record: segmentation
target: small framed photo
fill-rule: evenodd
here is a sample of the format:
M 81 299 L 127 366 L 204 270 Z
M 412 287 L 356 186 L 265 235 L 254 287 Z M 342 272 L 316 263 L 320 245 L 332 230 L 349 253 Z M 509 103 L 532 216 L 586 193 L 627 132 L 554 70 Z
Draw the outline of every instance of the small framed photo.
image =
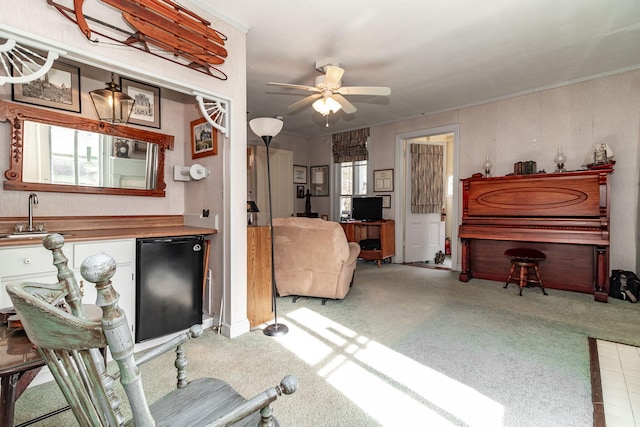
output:
M 391 208 L 391 195 L 382 195 L 382 207 L 385 208 Z
M 293 167 L 293 183 L 300 184 L 307 184 L 307 166 L 295 165 Z
M 81 113 L 80 94 L 80 68 L 75 66 L 58 61 L 54 61 L 52 68 L 42 77 L 27 83 L 17 84 L 12 84 L 12 100 L 14 101 L 74 112 Z M 12 74 L 15 76 L 20 76 L 22 71 L 12 66 Z
M 384 170 L 374 170 L 374 192 L 382 192 L 380 191 L 392 192 L 394 187 L 393 178 L 393 169 L 386 169 Z
M 299 186 L 296 186 L 296 197 L 299 199 L 305 198 L 305 186 L 301 185 L 297 185 Z
M 329 196 L 329 165 L 323 165 L 321 166 L 312 166 L 310 169 L 310 192 L 311 196 Z
M 135 100 L 134 106 L 129 119 L 129 123 L 156 128 L 161 128 L 160 118 L 160 88 L 126 78 L 120 77 L 120 84 L 121 90 Z
M 191 132 L 191 141 L 192 159 L 215 155 L 217 155 L 218 148 L 217 145 L 217 133 L 209 122 L 204 117 L 190 122 Z
M 328 221 L 328 219 L 329 219 L 327 214 L 322 214 L 321 217 L 322 220 Z

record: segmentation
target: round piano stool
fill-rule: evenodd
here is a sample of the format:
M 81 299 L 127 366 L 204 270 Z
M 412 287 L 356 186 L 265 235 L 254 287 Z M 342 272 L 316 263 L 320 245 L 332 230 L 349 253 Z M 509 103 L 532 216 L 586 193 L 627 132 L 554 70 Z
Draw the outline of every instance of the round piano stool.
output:
M 546 255 L 542 252 L 534 249 L 526 248 L 510 248 L 503 253 L 511 259 L 511 266 L 504 288 L 506 289 L 510 283 L 518 283 L 520 288 L 519 295 L 522 296 L 522 289 L 525 287 L 540 287 L 544 295 L 548 295 L 544 288 L 538 267 L 540 261 L 546 260 Z M 514 277 L 517 268 L 519 268 L 519 275 Z

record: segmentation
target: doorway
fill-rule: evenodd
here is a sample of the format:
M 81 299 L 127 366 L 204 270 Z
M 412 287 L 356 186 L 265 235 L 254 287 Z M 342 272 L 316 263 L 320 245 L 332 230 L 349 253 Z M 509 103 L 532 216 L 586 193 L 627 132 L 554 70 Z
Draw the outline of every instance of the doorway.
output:
M 457 168 L 458 148 L 458 125 L 453 125 L 396 135 L 396 167 L 398 179 L 396 213 L 396 241 L 400 243 L 396 248 L 396 262 L 407 263 L 429 267 L 459 270 L 457 236 L 458 201 Z M 411 144 L 429 145 L 442 148 L 442 211 L 429 213 L 412 213 L 411 204 Z M 444 262 L 436 264 L 434 255 L 439 251 L 446 253 Z

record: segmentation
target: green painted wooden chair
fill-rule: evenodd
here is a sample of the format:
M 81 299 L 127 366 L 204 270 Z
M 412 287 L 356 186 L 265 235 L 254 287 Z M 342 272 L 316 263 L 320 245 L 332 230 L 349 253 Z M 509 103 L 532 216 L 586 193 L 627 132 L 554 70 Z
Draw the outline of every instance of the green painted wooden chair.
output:
M 81 274 L 85 280 L 96 284 L 98 305 L 102 310 L 101 321 L 88 320 L 82 305 L 80 289 L 62 251 L 64 240 L 61 235 L 53 234 L 43 238 L 43 245 L 52 252 L 59 282 L 52 285 L 24 282 L 8 284 L 7 290 L 29 338 L 35 344 L 61 389 L 80 426 L 119 426 L 124 425 L 147 426 L 277 426 L 270 404 L 283 394 L 292 394 L 297 388 L 297 379 L 287 375 L 279 385 L 271 388 L 247 401 L 224 381 L 212 378 L 203 378 L 188 382 L 186 378 L 186 359 L 182 346 L 184 342 L 202 334 L 202 326 L 196 325 L 185 333 L 145 353 L 139 357 L 134 356 L 134 341 L 124 313 L 118 306 L 119 296 L 109 281 L 116 269 L 115 261 L 105 253 L 87 258 L 81 265 Z M 177 388 L 149 406 L 144 393 L 139 366 L 172 349 L 176 350 Z M 126 419 L 118 397 L 113 388 L 114 382 L 119 379 L 123 386 L 131 409 L 132 419 Z M 108 373 L 102 350 L 107 346 L 119 369 L 113 374 Z

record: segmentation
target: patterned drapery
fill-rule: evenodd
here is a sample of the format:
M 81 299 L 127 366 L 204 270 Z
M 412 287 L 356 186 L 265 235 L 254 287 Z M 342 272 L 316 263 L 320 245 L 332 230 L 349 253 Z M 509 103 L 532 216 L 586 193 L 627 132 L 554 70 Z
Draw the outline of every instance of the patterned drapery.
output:
M 422 144 L 410 144 L 411 162 L 411 213 L 441 213 L 443 204 L 443 146 Z
M 368 153 L 366 143 L 369 136 L 369 128 L 363 128 L 361 129 L 339 133 L 332 135 L 332 146 L 334 163 L 350 162 L 368 160 Z

